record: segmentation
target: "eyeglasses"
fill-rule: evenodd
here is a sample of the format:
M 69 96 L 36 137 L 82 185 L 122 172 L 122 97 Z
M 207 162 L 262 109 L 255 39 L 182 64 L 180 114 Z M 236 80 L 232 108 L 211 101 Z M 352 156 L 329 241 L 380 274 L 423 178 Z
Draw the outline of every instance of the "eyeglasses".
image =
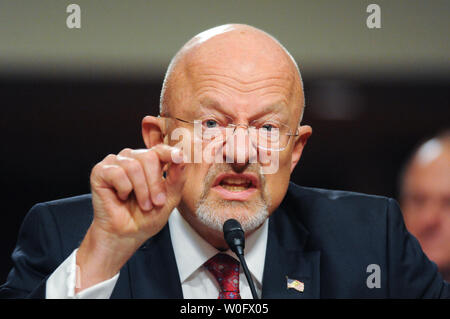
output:
M 246 130 L 253 144 L 260 149 L 272 151 L 283 151 L 289 143 L 292 136 L 298 136 L 298 130 L 293 130 L 287 125 L 278 120 L 275 116 L 268 119 L 260 120 L 255 120 L 248 124 L 233 124 L 233 120 L 229 117 L 224 115 L 219 116 L 211 114 L 196 120 L 192 121 L 185 120 L 177 117 L 165 117 L 189 124 L 194 125 L 194 135 L 198 138 L 202 139 L 203 143 L 209 143 L 213 141 L 228 141 L 228 138 L 234 135 L 238 128 L 242 128 Z

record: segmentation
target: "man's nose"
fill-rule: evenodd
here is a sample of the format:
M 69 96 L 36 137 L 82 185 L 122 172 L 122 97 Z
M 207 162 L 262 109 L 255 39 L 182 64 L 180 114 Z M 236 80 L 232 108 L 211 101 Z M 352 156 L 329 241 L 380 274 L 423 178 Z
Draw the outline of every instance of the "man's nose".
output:
M 232 164 L 234 167 L 238 168 L 247 166 L 250 160 L 254 155 L 256 151 L 253 146 L 249 135 L 247 127 L 239 126 L 229 133 L 233 134 L 231 136 L 227 136 L 224 154 L 224 160 L 228 163 Z

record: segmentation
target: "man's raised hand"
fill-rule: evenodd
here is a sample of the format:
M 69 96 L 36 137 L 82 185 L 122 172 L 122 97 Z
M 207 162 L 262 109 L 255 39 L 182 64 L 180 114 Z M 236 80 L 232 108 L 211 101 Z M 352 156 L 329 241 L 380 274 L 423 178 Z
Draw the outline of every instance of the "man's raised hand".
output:
M 136 150 L 124 149 L 117 155 L 109 155 L 92 169 L 90 180 L 94 213 L 94 219 L 77 253 L 77 263 L 80 267 L 81 279 L 81 286 L 78 291 L 114 276 L 138 248 L 149 238 L 155 235 L 165 226 L 172 211 L 179 203 L 185 179 L 183 172 L 184 166 L 182 153 L 179 149 L 163 144 L 159 144 L 149 149 Z M 166 178 L 163 177 L 163 171 L 166 171 Z

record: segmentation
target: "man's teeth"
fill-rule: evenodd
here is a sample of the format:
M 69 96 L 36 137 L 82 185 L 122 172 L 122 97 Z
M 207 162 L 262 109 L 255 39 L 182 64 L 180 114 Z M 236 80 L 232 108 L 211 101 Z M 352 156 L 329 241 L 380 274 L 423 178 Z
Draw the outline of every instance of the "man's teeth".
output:
M 227 177 L 222 180 L 220 184 L 222 187 L 230 191 L 233 191 L 237 192 L 239 191 L 243 191 L 247 189 L 252 185 L 251 181 L 245 178 L 235 177 Z
M 229 178 L 224 178 L 222 181 L 222 183 L 233 185 L 250 185 L 251 183 L 252 182 L 245 178 L 233 177 L 227 177 Z
M 224 188 L 230 191 L 238 192 L 239 191 L 243 191 L 249 188 L 246 186 L 242 186 L 230 185 L 222 184 L 224 185 L 220 185 Z

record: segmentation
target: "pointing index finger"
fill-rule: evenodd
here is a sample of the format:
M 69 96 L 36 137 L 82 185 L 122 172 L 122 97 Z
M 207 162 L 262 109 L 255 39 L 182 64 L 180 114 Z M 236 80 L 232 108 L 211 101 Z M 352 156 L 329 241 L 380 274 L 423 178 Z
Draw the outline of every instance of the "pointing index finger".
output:
M 151 150 L 158 154 L 158 156 L 161 162 L 166 163 L 170 163 L 179 164 L 184 163 L 183 156 L 181 149 L 164 144 L 159 144 L 149 149 Z

